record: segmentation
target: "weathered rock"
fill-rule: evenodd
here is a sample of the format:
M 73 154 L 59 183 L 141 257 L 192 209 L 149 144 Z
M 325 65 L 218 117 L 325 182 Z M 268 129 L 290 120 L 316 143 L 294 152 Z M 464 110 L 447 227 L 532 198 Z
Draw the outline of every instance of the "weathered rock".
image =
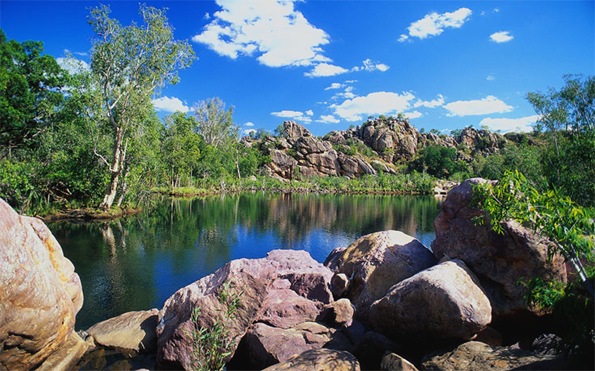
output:
M 279 279 L 274 282 L 274 287 L 268 291 L 268 293 L 263 304 L 263 312 L 256 320 L 278 328 L 287 329 L 295 326 L 300 323 L 310 321 L 314 321 L 317 317 L 320 311 L 316 303 L 304 297 L 299 295 L 294 291 L 290 289 L 291 283 L 285 279 Z
M 349 326 L 352 324 L 355 310 L 349 299 L 342 298 L 325 306 L 321 312 L 319 319 L 324 322 L 334 327 L 343 326 Z
M 42 220 L 18 215 L 4 200 L 0 199 L 0 344 L 2 344 L 0 354 L 0 369 L 29 369 L 40 366 L 46 359 L 72 339 L 76 314 L 82 305 L 83 295 L 79 278 L 71 262 L 63 256 L 62 249 Z
M 322 348 L 326 343 L 330 341 L 333 330 L 314 322 L 308 322 L 297 325 L 294 329 L 283 329 L 272 327 L 262 323 L 255 323 L 243 339 L 243 343 L 251 361 L 256 368 L 263 368 L 281 362 L 285 362 L 291 357 L 309 350 Z
M 533 308 L 528 307 L 524 298 L 527 291 L 526 286 L 519 284 L 519 281 L 537 277 L 547 280 L 555 279 L 566 282 L 566 270 L 563 260 L 559 255 L 548 261 L 547 252 L 549 242 L 515 222 L 504 222 L 505 234 L 498 234 L 490 229 L 489 223 L 478 225 L 472 220 L 483 213 L 470 205 L 473 185 L 486 181 L 479 178 L 473 178 L 465 181 L 451 190 L 441 205 L 441 211 L 434 222 L 436 237 L 431 246 L 435 256 L 439 259 L 445 256 L 463 260 L 466 264 L 478 277 L 491 302 L 495 317 L 508 317 L 533 312 Z
M 481 342 L 471 341 L 463 344 L 450 352 L 435 356 L 422 363 L 422 368 L 432 370 L 456 371 L 461 370 L 477 371 L 492 370 L 528 369 L 539 370 L 550 370 L 563 369 L 567 366 L 562 360 L 550 355 L 538 355 L 528 351 L 513 347 L 492 347 Z
M 241 259 L 232 261 L 214 273 L 178 291 L 166 301 L 159 314 L 158 339 L 158 361 L 161 367 L 189 367 L 192 362 L 192 342 L 189 334 L 198 327 L 211 328 L 215 322 L 224 323 L 229 335 L 227 339 L 232 345 L 228 359 L 232 357 L 240 340 L 248 330 L 251 324 L 260 320 L 284 327 L 293 325 L 297 318 L 290 318 L 296 313 L 305 318 L 315 317 L 319 314 L 317 308 L 332 301 L 332 295 L 329 288 L 332 272 L 321 264 L 313 260 L 306 251 L 275 250 L 268 253 L 267 257 L 262 259 Z M 219 299 L 221 291 L 224 287 L 238 295 L 239 299 L 236 312 L 232 318 L 226 318 L 228 305 Z M 194 308 L 200 308 L 200 315 L 194 324 L 191 318 Z M 285 309 L 279 300 L 290 299 L 293 304 Z
M 335 299 L 339 299 L 346 293 L 349 288 L 350 281 L 346 274 L 342 273 L 335 273 L 331 280 L 331 291 Z
M 67 338 L 66 342 L 58 348 L 58 350 L 53 353 L 36 369 L 42 371 L 73 370 L 88 348 L 88 344 L 75 332 L 71 332 Z
M 356 358 L 348 352 L 321 348 L 307 351 L 289 359 L 285 362 L 271 366 L 265 369 L 267 371 L 283 371 L 287 370 L 306 371 L 316 370 L 317 371 L 359 371 L 360 367 Z
M 491 322 L 491 307 L 488 299 L 478 285 L 478 280 L 462 261 L 455 260 L 441 263 L 400 282 L 391 288 L 389 292 L 382 298 L 373 303 L 370 309 L 369 317 L 374 329 L 394 339 L 414 341 L 426 341 L 430 339 L 454 339 L 469 340 Z
M 380 368 L 381 370 L 398 371 L 417 371 L 418 369 L 410 362 L 396 353 L 388 353 L 382 358 Z
M 266 296 L 268 286 L 274 277 L 275 268 L 264 259 L 241 259 L 229 262 L 215 273 L 179 290 L 166 301 L 159 314 L 159 324 L 157 328 L 158 342 L 158 361 L 161 368 L 190 368 L 194 360 L 191 333 L 201 327 L 212 328 L 215 322 L 223 323 L 228 332 L 228 341 L 234 345 L 231 350 L 232 355 L 235 350 L 235 346 L 244 335 L 248 327 L 260 313 L 261 306 Z M 228 285 L 228 289 L 241 297 L 235 314 L 232 319 L 225 315 L 228 311 L 228 305 L 220 300 L 220 294 L 224 284 Z M 197 319 L 196 323 L 192 321 L 192 315 L 194 308 L 200 308 L 200 315 Z
M 343 250 L 339 251 L 333 251 L 327 260 L 328 267 L 338 273 L 342 273 L 351 278 L 349 289 L 345 295 L 356 306 L 356 318 L 366 321 L 369 307 L 374 301 L 384 296 L 391 286 L 435 264 L 436 260 L 430 251 L 421 244 L 418 240 L 399 231 L 384 231 L 370 234 L 362 237 Z
M 138 352 L 154 353 L 157 349 L 157 342 L 156 329 L 158 322 L 158 308 L 145 311 L 138 311 L 128 312 L 118 316 L 101 322 L 94 325 L 87 330 L 88 335 L 92 336 L 96 344 L 107 347 Z

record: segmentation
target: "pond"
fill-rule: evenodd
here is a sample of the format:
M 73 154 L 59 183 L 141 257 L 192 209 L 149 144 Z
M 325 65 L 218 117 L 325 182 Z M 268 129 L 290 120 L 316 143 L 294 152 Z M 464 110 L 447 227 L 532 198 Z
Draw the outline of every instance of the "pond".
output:
M 275 249 L 299 249 L 307 251 L 315 260 L 322 262 L 333 249 L 340 246 L 347 246 L 361 236 L 372 232 L 395 229 L 416 237 L 428 247 L 434 238 L 433 221 L 438 212 L 438 201 L 430 196 L 332 195 L 250 193 L 193 199 L 156 199 L 143 213 L 112 222 L 83 224 L 62 222 L 48 225 L 72 262 L 83 283 L 84 305 L 77 317 L 77 329 L 85 329 L 98 322 L 128 311 L 161 308 L 165 300 L 177 290 L 213 272 L 232 259 L 265 257 L 268 251 Z

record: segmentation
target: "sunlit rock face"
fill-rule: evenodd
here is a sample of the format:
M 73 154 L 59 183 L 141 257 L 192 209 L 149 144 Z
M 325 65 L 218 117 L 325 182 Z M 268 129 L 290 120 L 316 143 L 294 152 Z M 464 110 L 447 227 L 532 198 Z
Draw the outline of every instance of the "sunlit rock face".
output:
M 0 369 L 29 369 L 40 366 L 51 355 L 62 348 L 69 338 L 74 335 L 75 316 L 82 306 L 83 296 L 81 284 L 72 264 L 63 254 L 61 247 L 44 223 L 40 219 L 18 215 L 4 200 L 0 199 L 0 345 Z

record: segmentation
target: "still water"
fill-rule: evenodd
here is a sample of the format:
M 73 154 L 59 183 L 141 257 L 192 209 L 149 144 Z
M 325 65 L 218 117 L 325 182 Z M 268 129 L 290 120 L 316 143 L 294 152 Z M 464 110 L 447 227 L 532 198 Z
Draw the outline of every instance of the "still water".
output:
M 419 239 L 428 247 L 434 238 L 433 221 L 438 211 L 438 200 L 429 196 L 330 195 L 278 194 L 256 193 L 192 199 L 158 199 L 143 213 L 113 222 L 85 224 L 60 222 L 49 226 L 63 248 L 65 256 L 72 261 L 81 279 L 84 293 L 84 305 L 77 317 L 77 329 L 85 329 L 95 323 L 128 311 L 161 308 L 165 300 L 177 290 L 213 272 L 232 259 L 265 257 L 268 251 L 275 249 L 305 249 L 315 260 L 322 262 L 335 247 L 346 246 L 364 234 L 391 229 L 400 230 Z

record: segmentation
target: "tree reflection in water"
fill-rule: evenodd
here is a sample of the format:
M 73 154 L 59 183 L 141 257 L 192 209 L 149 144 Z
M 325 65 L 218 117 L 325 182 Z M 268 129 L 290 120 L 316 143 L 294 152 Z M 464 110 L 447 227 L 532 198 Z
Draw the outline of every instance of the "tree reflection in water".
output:
M 231 259 L 264 257 L 269 250 L 281 248 L 306 250 L 317 260 L 322 262 L 331 250 L 339 246 L 346 246 L 362 235 L 382 230 L 395 229 L 417 237 L 428 247 L 434 236 L 433 221 L 437 213 L 438 201 L 432 197 L 412 196 L 279 194 L 254 193 L 191 199 L 155 198 L 143 213 L 112 222 L 92 224 L 56 223 L 49 226 L 64 249 L 65 254 L 74 264 L 83 284 L 85 303 L 77 318 L 77 328 L 84 329 L 97 322 L 128 311 L 161 307 L 164 301 L 179 288 L 213 272 Z

